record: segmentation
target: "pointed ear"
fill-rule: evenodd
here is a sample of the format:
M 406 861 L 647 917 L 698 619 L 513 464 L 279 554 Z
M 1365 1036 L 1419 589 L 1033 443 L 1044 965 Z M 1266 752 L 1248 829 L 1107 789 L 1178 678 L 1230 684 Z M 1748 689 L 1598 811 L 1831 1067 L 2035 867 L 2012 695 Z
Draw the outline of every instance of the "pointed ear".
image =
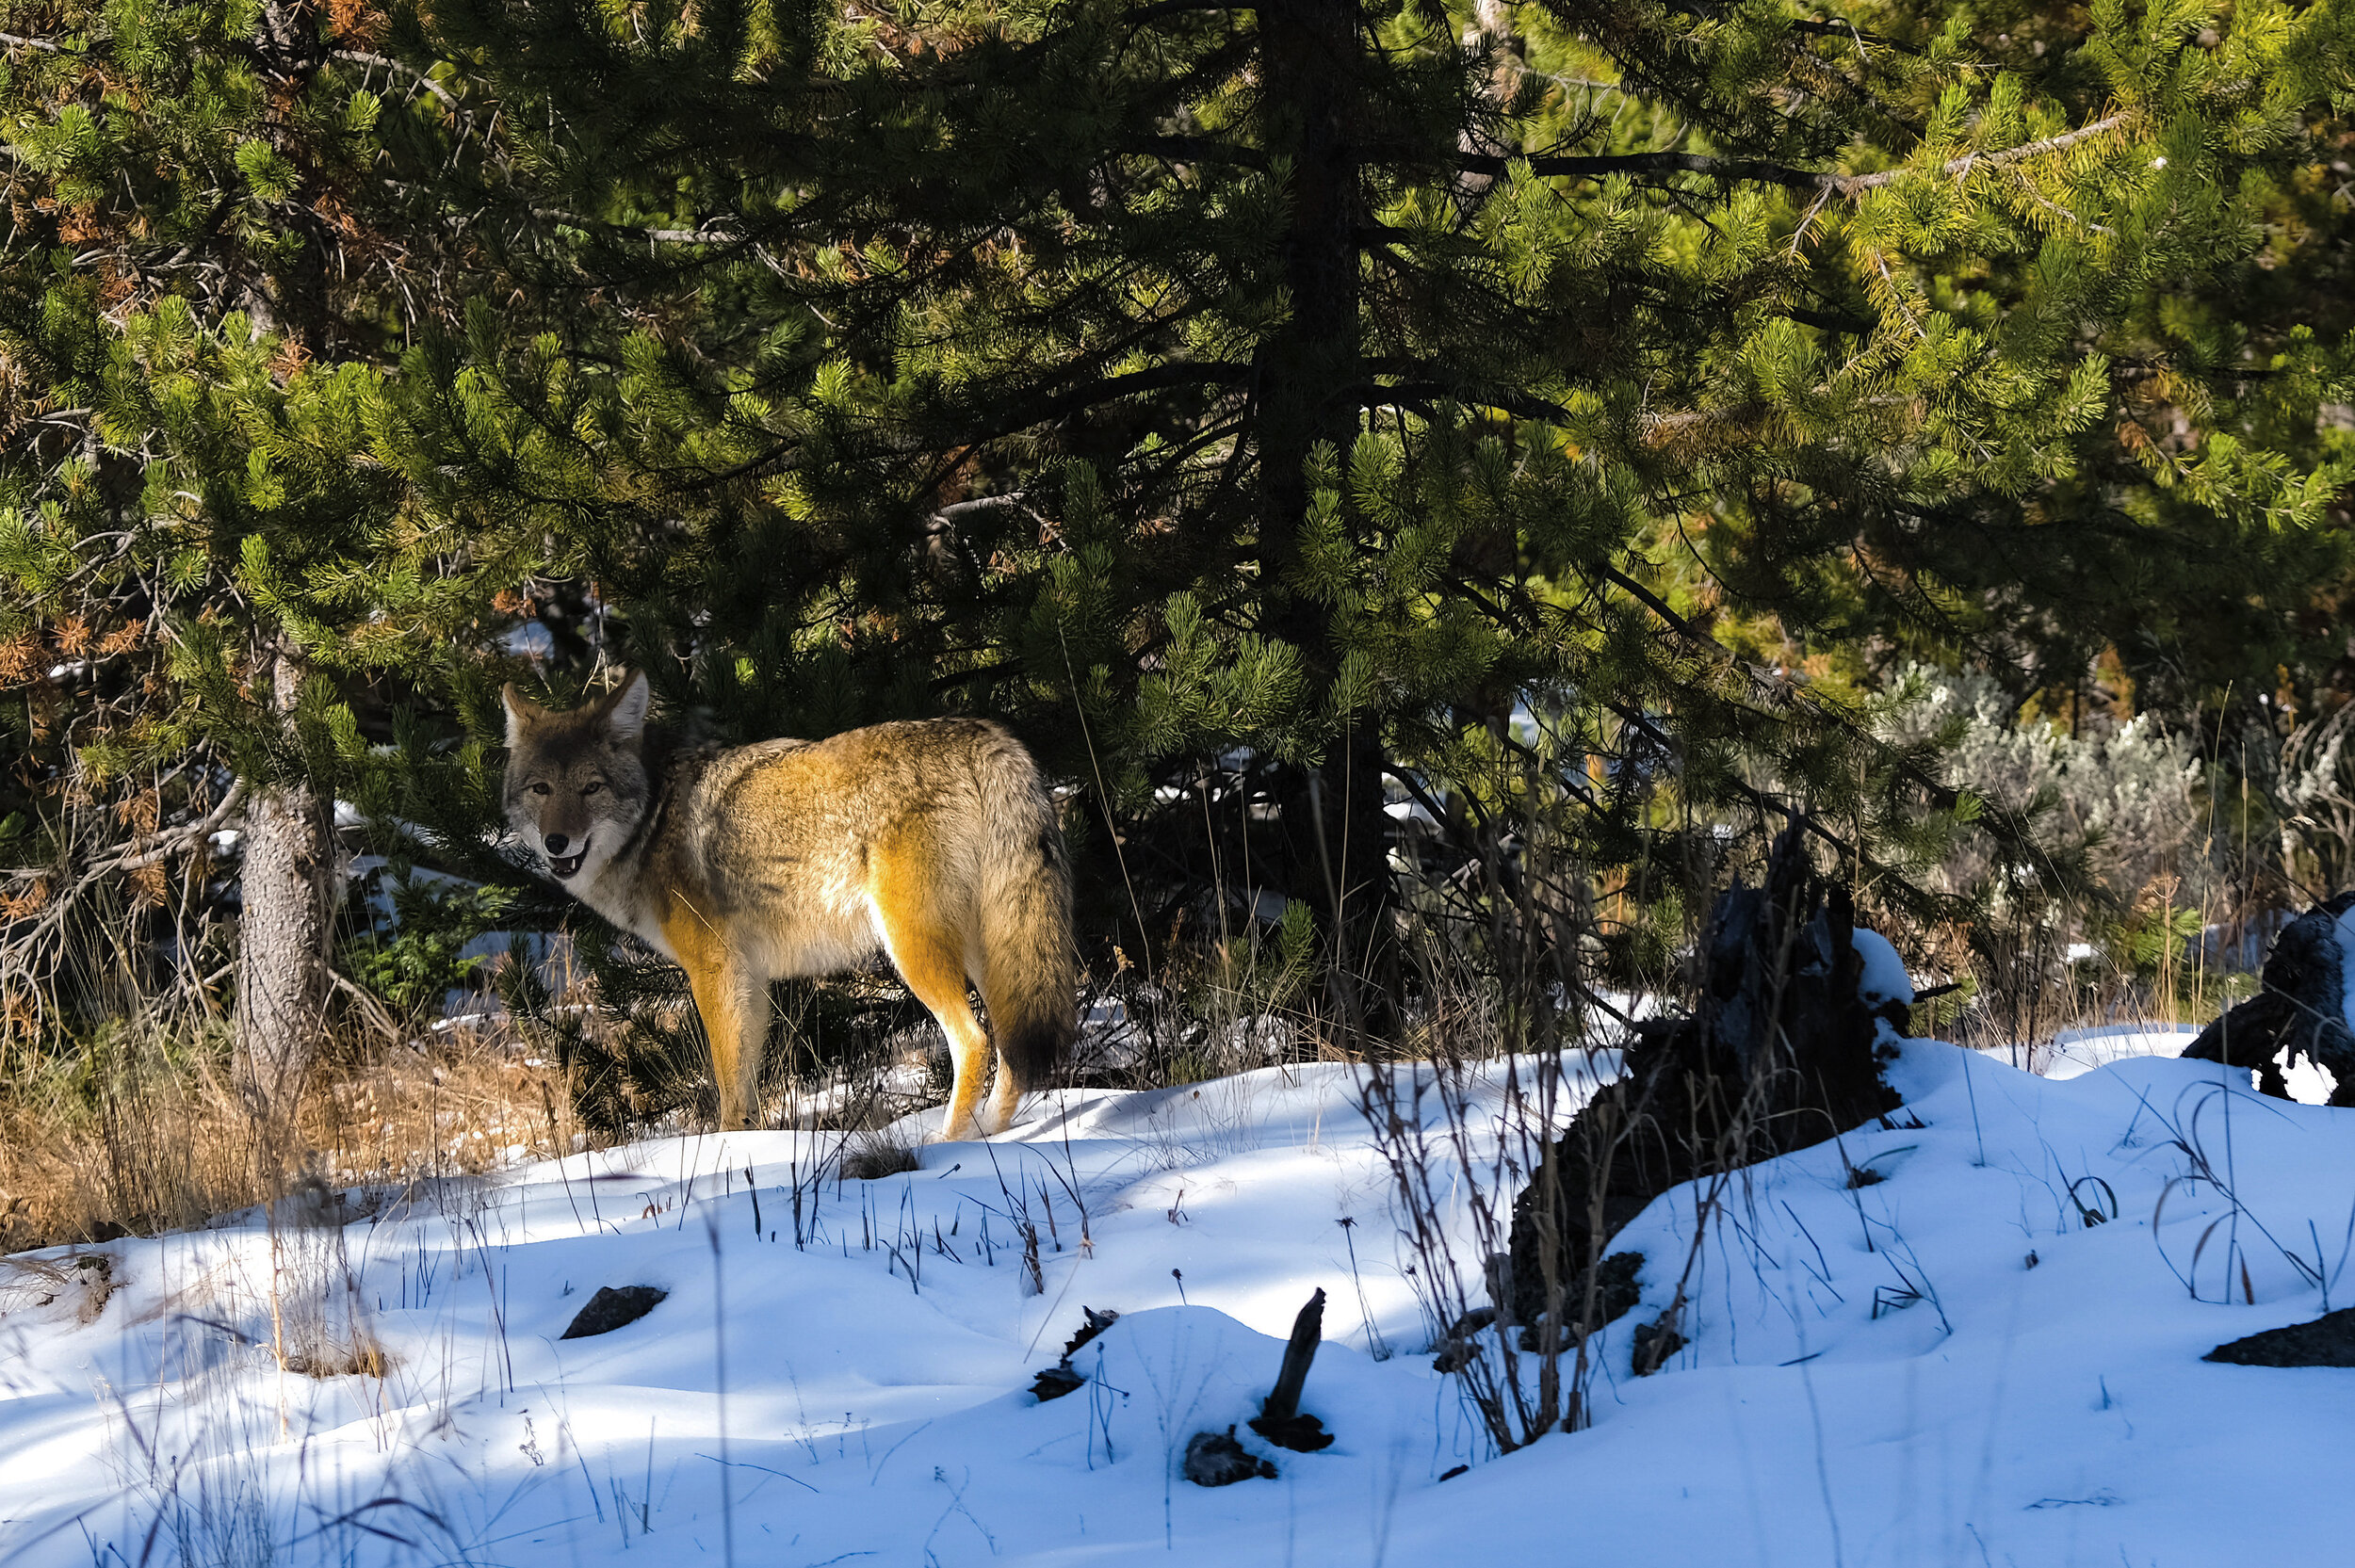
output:
M 502 689 L 502 703 L 506 718 L 506 745 L 511 751 L 516 749 L 521 738 L 544 712 L 522 697 L 513 684 L 509 682 Z
M 616 738 L 627 742 L 635 742 L 642 736 L 650 700 L 650 689 L 643 672 L 633 672 L 625 676 L 624 683 L 609 700 L 605 716 L 607 726 Z

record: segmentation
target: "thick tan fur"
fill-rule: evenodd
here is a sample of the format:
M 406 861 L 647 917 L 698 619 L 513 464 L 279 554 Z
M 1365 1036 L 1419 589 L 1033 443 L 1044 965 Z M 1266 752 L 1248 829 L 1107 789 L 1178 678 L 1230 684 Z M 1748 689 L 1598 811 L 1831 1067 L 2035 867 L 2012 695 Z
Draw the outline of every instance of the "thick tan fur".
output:
M 685 755 L 649 773 L 642 748 L 646 687 L 638 676 L 609 697 L 565 714 L 538 708 L 509 689 L 508 819 L 570 892 L 684 966 L 710 1043 L 723 1126 L 744 1126 L 753 1111 L 769 1023 L 771 979 L 841 972 L 881 949 L 947 1032 L 955 1069 L 944 1136 L 952 1140 L 1004 1128 L 1025 1092 L 1043 1086 L 1077 1032 L 1068 863 L 1051 802 L 1029 753 L 997 724 L 956 719 L 884 724 L 813 742 L 784 740 Z M 967 981 L 979 987 L 996 1040 L 997 1085 L 984 1117 L 976 1114 L 993 1047 L 967 1004 Z

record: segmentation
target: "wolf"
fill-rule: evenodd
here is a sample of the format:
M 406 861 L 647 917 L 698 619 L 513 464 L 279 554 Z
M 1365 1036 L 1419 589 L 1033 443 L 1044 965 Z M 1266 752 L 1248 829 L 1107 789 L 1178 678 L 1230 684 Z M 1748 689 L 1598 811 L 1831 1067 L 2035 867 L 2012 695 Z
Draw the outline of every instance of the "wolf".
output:
M 709 1042 L 723 1126 L 744 1127 L 753 1112 L 770 1018 L 769 981 L 842 972 L 882 951 L 948 1035 L 955 1070 L 943 1138 L 958 1140 L 1004 1129 L 1026 1093 L 1044 1086 L 1078 1032 L 1069 861 L 1051 799 L 1030 754 L 999 724 L 966 718 L 894 722 L 847 732 L 824 740 L 776 739 L 731 749 L 673 750 L 647 741 L 648 683 L 636 672 L 607 695 L 567 712 L 548 711 L 506 687 L 506 819 L 565 890 L 684 967 Z M 978 986 L 995 1040 L 997 1080 L 984 1116 L 975 1115 L 993 1047 L 967 1003 L 967 980 Z

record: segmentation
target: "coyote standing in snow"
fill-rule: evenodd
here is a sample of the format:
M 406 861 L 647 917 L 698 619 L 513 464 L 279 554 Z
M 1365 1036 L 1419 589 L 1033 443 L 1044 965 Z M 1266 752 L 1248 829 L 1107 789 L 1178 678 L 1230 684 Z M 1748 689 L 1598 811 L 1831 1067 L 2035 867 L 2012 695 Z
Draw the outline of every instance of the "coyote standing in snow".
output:
M 507 819 L 574 896 L 684 966 L 709 1041 L 723 1127 L 743 1127 L 755 1107 L 773 978 L 831 974 L 857 965 L 880 947 L 948 1034 L 955 1072 L 943 1137 L 955 1140 L 1005 1127 L 1024 1093 L 1041 1086 L 1077 1033 L 1069 865 L 1051 800 L 1028 752 L 996 723 L 957 719 L 885 723 L 814 742 L 787 739 L 649 759 L 645 747 L 648 685 L 636 673 L 610 694 L 565 713 L 544 710 L 507 687 Z M 984 1122 L 974 1118 L 992 1046 L 967 1004 L 966 981 L 977 982 L 996 1041 L 999 1073 Z

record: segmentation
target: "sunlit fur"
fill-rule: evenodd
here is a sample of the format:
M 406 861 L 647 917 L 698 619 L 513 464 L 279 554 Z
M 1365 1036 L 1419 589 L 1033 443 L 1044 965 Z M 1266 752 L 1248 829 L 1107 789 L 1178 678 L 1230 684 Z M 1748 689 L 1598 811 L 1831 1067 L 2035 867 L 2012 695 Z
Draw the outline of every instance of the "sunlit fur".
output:
M 944 1137 L 961 1139 L 1006 1126 L 1024 1093 L 1043 1085 L 1077 1033 L 1068 862 L 1051 801 L 1027 752 L 997 724 L 956 719 L 882 724 L 814 742 L 780 739 L 735 749 L 687 752 L 649 772 L 644 748 L 647 687 L 638 675 L 606 697 L 562 714 L 537 707 L 508 687 L 508 822 L 568 891 L 684 966 L 709 1040 L 723 1126 L 743 1126 L 755 1108 L 773 978 L 841 972 L 881 950 L 946 1030 L 955 1071 Z M 979 988 L 996 1040 L 998 1080 L 985 1115 L 975 1117 L 992 1049 L 966 999 L 967 981 Z

